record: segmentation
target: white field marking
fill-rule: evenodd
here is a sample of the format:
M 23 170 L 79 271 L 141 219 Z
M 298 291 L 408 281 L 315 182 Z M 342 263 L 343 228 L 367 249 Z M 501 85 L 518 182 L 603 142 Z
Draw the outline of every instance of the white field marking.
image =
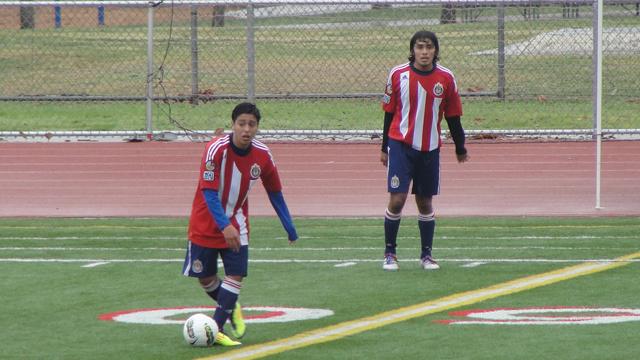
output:
M 102 251 L 175 251 L 186 252 L 185 248 L 159 248 L 155 247 L 141 248 L 110 247 L 61 247 L 0 247 L 0 251 L 6 250 L 7 251 L 27 251 L 31 250 L 36 251 Z
M 471 268 L 480 266 L 486 264 L 487 264 L 487 262 L 477 261 L 473 262 L 471 262 L 460 266 L 466 268 Z
M 587 235 L 578 235 L 574 236 L 493 236 L 489 237 L 469 236 L 438 236 L 437 239 L 450 240 L 555 240 L 559 239 L 564 240 L 578 240 L 601 239 L 640 239 L 640 236 L 609 236 Z M 345 236 L 332 236 L 332 239 L 379 239 L 381 236 L 365 236 L 367 235 L 359 236 L 356 235 L 352 236 L 349 235 Z M 407 239 L 417 239 L 418 235 L 414 236 L 398 236 L 398 240 Z M 307 236 L 306 239 L 326 239 L 326 236 Z M 276 237 L 275 240 L 283 240 L 288 239 L 285 237 Z
M 572 250 L 629 250 L 629 247 L 570 247 L 548 246 L 472 246 L 468 247 L 434 247 L 434 250 L 452 251 L 463 250 Z M 320 252 L 325 251 L 367 251 L 371 250 L 376 251 L 380 251 L 382 247 L 328 247 L 318 248 L 296 247 L 266 247 L 262 248 L 259 247 L 250 249 L 253 251 L 316 251 Z M 397 250 L 416 250 L 413 248 L 397 247 Z
M 511 231 L 516 229 L 523 231 L 529 229 L 579 229 L 583 230 L 588 229 L 603 229 L 618 228 L 623 225 L 588 225 L 584 224 L 576 225 L 543 225 L 511 226 L 487 225 L 475 224 L 471 226 L 457 225 L 438 225 L 438 229 L 443 230 L 467 230 L 472 229 L 507 230 Z M 184 230 L 186 226 L 137 226 L 105 225 L 73 225 L 71 226 L 65 226 L 65 229 L 71 229 L 80 228 L 84 230 L 95 228 L 102 229 L 142 229 L 140 230 L 162 229 Z M 376 223 L 367 225 L 359 224 L 355 225 L 349 224 L 340 224 L 341 228 L 350 229 L 380 229 L 380 225 Z M 0 225 L 0 229 L 14 229 L 37 230 L 48 229 L 48 226 L 16 226 Z M 374 217 L 341 217 L 341 219 L 348 220 L 379 220 L 383 217 L 378 218 Z M 310 225 L 309 228 L 315 229 L 334 228 L 336 225 Z M 624 224 L 624 228 L 640 228 L 640 224 Z M 314 219 L 323 220 L 321 219 L 331 220 L 336 219 L 333 217 L 319 217 Z M 415 220 L 415 216 L 407 216 L 408 221 Z M 170 237 L 170 239 L 183 238 L 180 236 Z M 132 240 L 135 237 L 125 237 Z M 153 237 L 150 239 L 155 239 L 160 237 Z M 312 239 L 317 237 L 308 237 Z
M 608 236 L 586 235 L 579 235 L 575 236 L 499 236 L 487 237 L 465 236 L 439 236 L 438 239 L 449 240 L 558 240 L 572 240 L 595 239 L 640 239 L 640 236 Z M 13 241 L 16 240 L 40 240 L 44 241 L 65 240 L 123 240 L 127 241 L 132 240 L 187 240 L 182 236 L 165 236 L 149 237 L 127 236 L 103 236 L 85 237 L 71 236 L 49 237 L 13 236 L 0 236 L 0 241 L 7 240 Z M 369 239 L 374 240 L 379 238 L 379 236 L 334 236 L 335 239 Z M 301 236 L 300 239 L 304 240 L 325 239 L 325 236 Z M 417 239 L 419 236 L 399 236 L 398 240 L 410 240 Z M 285 240 L 287 237 L 275 237 L 274 240 Z
M 101 261 L 103 262 L 94 262 L 83 266 L 81 266 L 85 268 L 89 268 L 96 267 L 102 265 L 109 264 L 109 262 L 105 261 Z
M 161 325 L 170 324 L 168 325 L 184 324 L 184 320 L 174 319 L 169 318 L 178 315 L 196 312 L 210 312 L 216 308 L 212 306 L 196 307 L 149 309 L 141 309 L 130 311 L 110 313 L 99 315 L 101 320 L 113 321 L 126 323 L 145 324 Z M 254 315 L 245 315 L 245 319 L 246 323 L 263 323 L 286 322 L 316 319 L 334 315 L 334 311 L 326 309 L 306 308 L 272 307 L 268 306 L 257 306 L 255 307 L 243 307 L 243 311 L 253 311 L 262 312 L 262 314 Z
M 352 266 L 358 264 L 355 262 L 346 262 L 342 263 L 339 263 L 333 266 L 336 267 L 347 267 Z
M 152 258 L 148 259 L 68 259 L 46 258 L 0 258 L 0 263 L 83 263 L 101 262 L 120 263 L 183 263 L 185 259 L 156 259 Z M 453 258 L 446 259 L 438 258 L 438 262 L 462 262 L 467 263 L 472 262 L 495 263 L 571 263 L 594 262 L 606 262 L 610 263 L 621 262 L 640 262 L 640 259 L 619 260 L 615 259 L 546 259 L 535 258 L 529 259 L 524 258 L 512 259 L 481 259 L 463 258 L 459 259 Z M 349 262 L 362 263 L 377 262 L 382 261 L 377 258 L 375 259 L 250 259 L 249 263 L 273 263 L 277 264 L 294 263 L 299 263 L 303 264 L 312 263 L 345 263 Z M 400 263 L 417 262 L 421 259 L 416 258 L 400 259 Z
M 438 321 L 440 323 L 455 325 L 476 325 L 480 324 L 485 325 L 592 325 L 609 324 L 633 321 L 640 321 L 640 309 L 626 308 L 600 308 L 566 307 L 552 308 L 543 307 L 537 308 L 492 309 L 486 310 L 474 310 L 449 313 L 451 315 L 460 316 L 464 316 L 472 320 L 458 320 L 458 319 Z
M 0 240 L 43 240 L 47 241 L 60 240 L 122 240 L 177 240 L 184 240 L 186 243 L 186 237 L 179 236 L 171 237 L 143 237 L 121 236 L 105 237 L 101 236 L 89 237 L 67 236 L 63 237 L 0 237 Z
M 50 247 L 0 247 L 0 251 L 95 251 L 171 251 L 184 252 L 185 248 L 140 247 L 129 248 L 127 247 L 72 247 L 52 246 Z M 542 246 L 499 246 L 497 247 L 435 247 L 434 250 L 443 251 L 476 250 L 547 250 L 551 251 L 562 250 L 574 251 L 579 250 L 629 250 L 629 248 L 617 247 L 572 247 Z M 330 247 L 324 248 L 282 247 L 267 247 L 259 248 L 251 248 L 251 251 L 262 251 L 267 252 L 274 251 L 278 252 L 287 251 L 293 252 L 297 251 L 304 252 L 351 251 L 380 251 L 381 247 Z M 406 248 L 399 247 L 396 249 L 400 251 L 407 250 L 415 250 L 412 248 Z
M 595 273 L 623 266 L 630 263 L 629 260 L 640 258 L 640 251 L 614 259 L 616 262 L 589 262 L 497 284 L 492 286 L 455 294 L 434 300 L 377 314 L 367 317 L 340 323 L 330 326 L 309 331 L 287 338 L 250 346 L 237 350 L 233 350 L 220 355 L 201 358 L 209 360 L 218 359 L 255 359 L 317 344 L 332 341 L 392 324 L 452 309 L 477 303 L 482 301 L 512 294 Z

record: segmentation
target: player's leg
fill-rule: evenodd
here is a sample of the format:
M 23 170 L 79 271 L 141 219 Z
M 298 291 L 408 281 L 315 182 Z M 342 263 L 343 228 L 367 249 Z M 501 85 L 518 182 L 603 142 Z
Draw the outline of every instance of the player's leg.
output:
M 408 158 L 407 153 L 407 148 L 400 142 L 390 139 L 388 150 L 387 179 L 389 198 L 389 202 L 385 214 L 384 220 L 385 250 L 383 265 L 383 270 L 393 271 L 398 270 L 397 257 L 396 258 L 397 236 L 401 220 L 401 216 L 402 210 L 406 201 L 408 191 L 411 180 L 411 163 Z
M 221 283 L 220 279 L 217 276 L 217 249 L 204 248 L 189 241 L 188 243 L 187 252 L 183 266 L 183 275 L 197 278 L 202 288 L 211 298 L 217 302 L 217 297 L 220 289 Z
M 222 283 L 217 275 L 198 279 L 200 284 L 203 289 L 213 300 L 217 302 L 218 294 Z
M 223 329 L 226 322 L 231 318 L 232 327 L 231 332 L 236 338 L 243 337 L 246 329 L 242 316 L 242 312 L 239 306 L 238 300 L 242 286 L 242 279 L 247 276 L 248 260 L 248 246 L 243 244 L 238 252 L 226 249 L 221 252 L 221 254 L 225 270 L 225 276 L 222 282 L 218 296 L 218 305 L 214 315 L 214 319 L 218 325 L 219 329 Z
M 439 190 L 439 150 L 435 150 L 428 153 L 422 154 L 419 165 L 416 166 L 423 170 L 418 171 L 414 181 L 413 191 L 415 195 L 416 204 L 419 212 L 418 219 L 418 223 L 421 241 L 421 266 L 426 270 L 434 270 L 439 268 L 439 266 L 432 256 L 433 243 L 436 223 L 432 200 L 434 195 L 438 194 Z
M 219 297 L 222 284 L 217 276 L 217 269 L 218 249 L 208 248 L 202 247 L 189 241 L 183 267 L 183 275 L 198 278 L 200 284 L 208 295 L 219 303 Z M 240 345 L 240 343 L 232 340 L 225 335 L 221 330 L 216 336 L 215 343 L 225 346 L 231 346 Z

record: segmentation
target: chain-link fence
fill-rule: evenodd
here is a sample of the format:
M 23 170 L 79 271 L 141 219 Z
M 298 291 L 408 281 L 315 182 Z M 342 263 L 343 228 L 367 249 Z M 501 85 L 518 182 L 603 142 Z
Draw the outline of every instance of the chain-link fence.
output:
M 230 109 L 238 99 L 256 100 L 266 111 L 265 129 L 335 130 L 378 130 L 383 119 L 378 100 L 390 68 L 407 60 L 410 36 L 418 29 L 429 29 L 439 35 L 441 64 L 454 71 L 464 102 L 467 130 L 547 129 L 592 129 L 594 15 L 595 3 L 588 1 L 340 1 L 305 2 L 177 1 L 150 3 L 138 1 L 7 1 L 0 4 L 0 112 L 0 132 L 84 130 L 135 131 L 140 130 L 211 129 L 228 126 Z M 608 0 L 604 2 L 603 55 L 603 127 L 632 131 L 640 127 L 637 114 L 640 106 L 640 0 Z

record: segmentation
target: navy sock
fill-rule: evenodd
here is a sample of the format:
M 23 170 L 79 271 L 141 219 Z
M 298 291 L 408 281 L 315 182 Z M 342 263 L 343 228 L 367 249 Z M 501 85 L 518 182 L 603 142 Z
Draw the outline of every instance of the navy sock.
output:
M 395 214 L 391 213 L 387 208 L 385 214 L 384 226 L 385 238 L 385 254 L 389 253 L 394 254 L 396 253 L 397 240 L 397 236 L 400 224 L 401 218 L 401 214 Z
M 225 278 L 220 288 L 218 295 L 218 305 L 214 313 L 214 319 L 221 331 L 223 330 L 224 325 L 229 318 L 237 302 L 242 284 L 239 282 L 229 278 Z
M 431 256 L 432 249 L 434 236 L 435 226 L 435 215 L 436 214 L 432 213 L 427 215 L 420 214 L 418 217 L 418 223 L 420 232 L 421 244 L 421 258 L 424 258 L 426 256 Z

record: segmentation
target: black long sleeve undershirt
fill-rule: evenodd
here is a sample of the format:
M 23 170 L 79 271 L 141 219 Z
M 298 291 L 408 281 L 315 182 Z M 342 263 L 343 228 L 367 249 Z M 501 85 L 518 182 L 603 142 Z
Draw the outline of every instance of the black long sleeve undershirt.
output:
M 389 138 L 388 134 L 393 117 L 393 113 L 391 113 L 385 112 L 384 119 L 383 133 L 382 144 L 382 152 L 387 153 L 388 142 Z
M 456 148 L 455 152 L 459 155 L 463 155 L 467 153 L 465 146 L 465 135 L 464 130 L 461 124 L 460 116 L 456 116 L 452 117 L 445 117 L 453 140 Z

